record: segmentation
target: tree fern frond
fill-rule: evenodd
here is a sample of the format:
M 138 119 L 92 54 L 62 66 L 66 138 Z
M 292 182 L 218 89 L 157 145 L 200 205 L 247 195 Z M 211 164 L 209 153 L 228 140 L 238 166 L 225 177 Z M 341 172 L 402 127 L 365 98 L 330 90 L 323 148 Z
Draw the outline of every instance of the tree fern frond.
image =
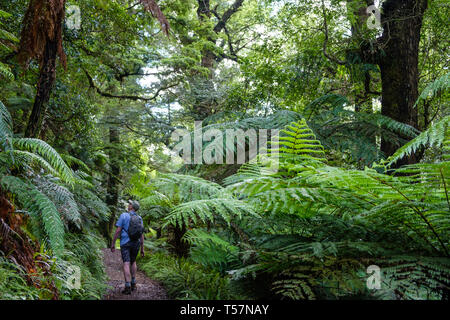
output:
M 72 167 L 74 165 L 78 166 L 79 168 L 80 169 L 87 173 L 91 172 L 91 169 L 81 160 L 68 154 L 60 153 L 60 155 L 63 161 L 68 165 Z
M 13 126 L 11 116 L 9 112 L 2 102 L 0 100 L 0 148 L 4 151 L 12 150 L 12 139 L 13 135 L 12 128 Z
M 204 199 L 219 194 L 223 189 L 219 184 L 197 177 L 189 175 L 175 174 L 161 174 L 150 183 L 158 188 L 159 192 L 171 198 L 177 194 L 181 197 L 181 201 L 186 201 Z
M 90 214 L 98 218 L 102 221 L 107 221 L 110 215 L 110 211 L 107 205 L 93 192 L 82 185 L 76 184 L 73 189 L 74 197 L 78 205 L 79 209 L 83 216 L 88 217 Z
M 73 185 L 74 182 L 74 176 L 73 172 L 67 165 L 61 157 L 58 152 L 45 142 L 41 140 L 32 138 L 21 138 L 19 139 L 13 139 L 13 144 L 16 148 L 31 152 L 36 153 L 48 162 L 56 170 L 58 174 L 63 180 L 63 181 Z
M 52 200 L 53 203 L 57 206 L 58 210 L 67 221 L 74 223 L 77 227 L 81 229 L 81 217 L 78 206 L 74 198 L 74 195 L 65 187 L 59 184 L 60 183 L 57 178 L 50 176 L 46 176 L 42 177 L 38 176 L 33 179 L 33 182 L 39 190 Z
M 64 248 L 64 227 L 57 209 L 52 201 L 38 190 L 32 185 L 24 182 L 19 178 L 11 176 L 3 176 L 0 180 L 1 187 L 15 195 L 21 205 L 33 215 L 37 215 L 42 223 L 43 228 L 48 237 L 48 241 L 55 255 L 59 257 L 62 253 Z
M 196 200 L 181 204 L 175 207 L 165 219 L 165 225 L 171 224 L 180 226 L 189 226 L 191 221 L 195 224 L 200 221 L 204 223 L 209 221 L 214 222 L 219 217 L 229 225 L 232 219 L 236 218 L 240 219 L 244 215 L 251 215 L 258 216 L 253 211 L 251 207 L 244 202 L 230 198 L 214 198 L 216 199 Z
M 438 92 L 446 90 L 450 87 L 450 72 L 446 74 L 437 79 L 433 82 L 428 85 L 422 92 L 417 101 L 415 104 L 415 107 L 421 101 L 431 97 L 434 97 Z
M 309 159 L 319 161 L 326 162 L 324 149 L 319 140 L 317 140 L 315 135 L 311 129 L 307 126 L 306 122 L 303 118 L 300 122 L 295 122 L 285 127 L 281 132 L 278 143 L 272 143 L 270 150 L 270 154 L 278 153 L 280 157 L 288 158 L 295 157 L 292 159 Z
M 387 166 L 390 166 L 399 160 L 403 158 L 412 154 L 422 147 L 427 145 L 433 147 L 441 147 L 445 140 L 450 140 L 450 130 L 449 126 L 450 122 L 450 116 L 446 116 L 438 122 L 433 125 L 428 129 L 396 151 L 392 156 L 387 159 Z

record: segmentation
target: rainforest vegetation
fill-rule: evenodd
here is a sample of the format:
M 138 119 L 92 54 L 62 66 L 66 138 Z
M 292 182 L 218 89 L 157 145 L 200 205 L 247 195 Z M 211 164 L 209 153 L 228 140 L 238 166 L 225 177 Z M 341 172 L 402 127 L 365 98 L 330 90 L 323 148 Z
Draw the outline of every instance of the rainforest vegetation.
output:
M 103 299 L 109 287 L 102 250 L 111 246 L 115 223 L 130 198 L 139 201 L 145 226 L 145 257 L 138 257 L 138 268 L 165 288 L 170 299 L 223 299 L 326 300 L 355 299 L 406 300 L 448 300 L 450 296 L 450 212 L 449 1 L 443 0 L 0 0 L 0 299 Z M 203 133 L 213 130 L 217 136 L 238 128 L 242 132 L 269 130 L 274 141 L 250 158 L 250 137 L 243 140 L 202 138 Z M 193 140 L 193 150 L 211 150 L 217 162 L 190 161 L 190 155 L 173 152 L 179 141 L 173 137 L 182 130 Z M 72 270 L 79 270 L 80 286 L 71 286 Z M 243 163 L 237 163 L 239 144 L 245 151 Z

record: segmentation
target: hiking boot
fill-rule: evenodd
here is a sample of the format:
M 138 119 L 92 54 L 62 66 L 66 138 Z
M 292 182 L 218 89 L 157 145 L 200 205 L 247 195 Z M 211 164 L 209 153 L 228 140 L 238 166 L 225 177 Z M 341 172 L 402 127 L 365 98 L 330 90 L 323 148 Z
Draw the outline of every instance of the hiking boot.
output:
M 126 286 L 124 290 L 123 289 L 122 294 L 129 295 L 131 294 L 131 287 Z
M 136 283 L 131 283 L 131 291 L 137 290 L 136 289 Z

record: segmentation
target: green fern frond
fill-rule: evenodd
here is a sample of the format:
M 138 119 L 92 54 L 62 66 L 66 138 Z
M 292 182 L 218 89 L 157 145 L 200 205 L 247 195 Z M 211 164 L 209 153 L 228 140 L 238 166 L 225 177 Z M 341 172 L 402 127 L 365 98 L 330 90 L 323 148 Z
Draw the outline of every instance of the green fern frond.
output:
M 70 184 L 73 184 L 75 180 L 73 171 L 70 169 L 61 157 L 58 152 L 45 142 L 41 140 L 32 138 L 22 138 L 18 139 L 13 139 L 13 146 L 19 149 L 37 154 L 47 161 L 56 171 L 63 181 Z
M 64 226 L 59 213 L 53 202 L 46 196 L 38 190 L 33 185 L 24 182 L 19 178 L 11 176 L 3 176 L 0 181 L 2 188 L 14 194 L 20 204 L 36 218 L 41 222 L 46 235 L 48 238 L 48 242 L 53 251 L 56 256 L 60 256 L 62 254 L 64 247 Z
M 273 143 L 270 148 L 270 154 L 278 153 L 280 157 L 284 157 L 289 158 L 289 156 L 294 156 L 294 159 L 306 159 L 326 162 L 324 149 L 319 140 L 317 140 L 315 135 L 306 123 L 307 122 L 303 119 L 299 122 L 295 122 L 285 127 L 281 132 L 278 143 Z
M 107 205 L 93 192 L 84 186 L 82 185 L 76 184 L 73 189 L 73 193 L 76 201 L 78 205 L 80 211 L 83 217 L 93 216 L 98 218 L 102 221 L 107 221 L 110 215 L 110 211 Z
M 415 104 L 415 107 L 421 101 L 425 100 L 428 98 L 434 97 L 438 92 L 446 90 L 450 87 L 450 73 L 447 73 L 428 85 L 422 92 L 417 101 Z
M 218 269 L 223 273 L 225 270 L 225 266 L 229 265 L 238 261 L 238 254 L 239 250 L 238 247 L 233 245 L 216 234 L 199 229 L 195 229 L 188 231 L 183 238 L 194 248 L 191 248 L 191 258 L 196 262 L 201 264 L 206 267 L 210 267 Z
M 230 225 L 232 219 L 236 218 L 240 219 L 244 215 L 252 215 L 257 216 L 249 205 L 242 201 L 230 198 L 213 198 L 215 199 L 197 200 L 177 205 L 165 219 L 165 227 L 169 224 L 181 226 L 189 226 L 191 222 L 195 224 L 201 222 L 205 223 L 209 221 L 214 222 L 219 217 L 229 225 Z
M 13 134 L 12 129 L 13 127 L 12 120 L 11 116 L 9 112 L 2 102 L 0 100 L 0 148 L 4 151 L 12 150 L 12 140 Z
M 203 199 L 207 199 L 220 193 L 223 189 L 219 184 L 197 177 L 189 175 L 175 174 L 160 174 L 157 178 L 151 181 L 151 184 L 157 188 L 159 192 L 170 198 L 178 196 L 181 197 L 181 201 L 186 201 Z
M 433 147 L 441 147 L 444 143 L 445 139 L 446 140 L 450 141 L 450 130 L 449 126 L 450 122 L 450 116 L 447 116 L 442 119 L 433 125 L 428 129 L 396 151 L 392 156 L 387 159 L 387 166 L 390 166 L 399 160 L 403 158 L 412 154 L 422 147 L 428 146 Z
M 168 207 L 172 206 L 172 205 L 169 198 L 163 194 L 157 191 L 152 191 L 152 195 L 151 195 L 140 200 L 140 204 L 143 210 L 148 207 L 155 206 L 168 206 Z
M 74 223 L 81 230 L 81 216 L 79 210 L 78 205 L 75 200 L 73 193 L 69 191 L 66 187 L 60 185 L 61 182 L 56 178 L 52 176 L 46 176 L 42 177 L 38 176 L 33 179 L 33 182 L 37 188 L 49 198 L 57 206 L 58 210 L 65 220 Z
M 91 171 L 91 170 L 84 162 L 77 158 L 67 154 L 61 153 L 60 154 L 60 155 L 63 160 L 67 165 L 71 167 L 74 165 L 78 166 L 79 168 L 85 172 L 90 173 Z

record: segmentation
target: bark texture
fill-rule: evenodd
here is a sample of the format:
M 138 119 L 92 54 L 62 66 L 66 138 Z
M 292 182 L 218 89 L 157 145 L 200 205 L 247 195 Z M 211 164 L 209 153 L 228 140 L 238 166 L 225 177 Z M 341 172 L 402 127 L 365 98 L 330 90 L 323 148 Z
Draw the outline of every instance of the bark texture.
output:
M 382 86 L 382 114 L 400 122 L 405 123 L 419 129 L 418 122 L 418 112 L 414 105 L 419 96 L 418 87 L 419 72 L 418 67 L 418 56 L 421 31 L 423 16 L 427 8 L 427 0 L 391 0 L 384 3 L 382 15 L 383 33 L 381 41 L 382 53 L 379 64 L 381 72 Z M 391 141 L 383 140 L 381 144 L 381 150 L 387 156 L 391 155 L 397 150 L 398 146 Z M 417 160 L 411 156 L 406 162 L 413 163 Z

